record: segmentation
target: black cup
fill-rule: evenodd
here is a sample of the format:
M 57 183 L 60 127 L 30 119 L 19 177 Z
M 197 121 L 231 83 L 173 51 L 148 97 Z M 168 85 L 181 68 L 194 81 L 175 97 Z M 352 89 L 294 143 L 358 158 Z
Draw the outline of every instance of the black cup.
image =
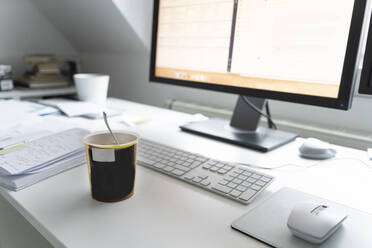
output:
M 99 201 L 110 202 L 122 201 L 132 196 L 134 192 L 136 165 L 136 158 L 138 138 L 136 134 L 125 132 L 114 132 L 119 142 L 119 145 L 116 144 L 110 133 L 104 132 L 98 132 L 89 135 L 84 138 L 84 142 L 86 146 L 87 163 L 88 167 L 90 181 L 92 198 Z

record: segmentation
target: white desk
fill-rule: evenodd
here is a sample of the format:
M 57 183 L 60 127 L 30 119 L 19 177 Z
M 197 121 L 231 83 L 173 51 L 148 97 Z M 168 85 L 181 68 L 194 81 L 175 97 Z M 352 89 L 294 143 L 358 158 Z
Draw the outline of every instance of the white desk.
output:
M 126 201 L 115 203 L 102 203 L 91 199 L 86 165 L 81 166 L 32 186 L 19 192 L 11 192 L 1 188 L 0 192 L 54 247 L 213 247 L 266 247 L 265 245 L 231 229 L 230 223 L 282 186 L 288 186 L 342 203 L 372 213 L 372 170 L 356 160 L 339 160 L 327 162 L 310 168 L 289 167 L 265 172 L 276 176 L 277 180 L 251 205 L 245 206 L 217 195 L 192 186 L 138 165 L 134 196 Z M 178 125 L 190 119 L 190 115 L 126 101 L 110 99 L 109 105 L 115 108 L 127 110 L 151 117 L 151 121 L 132 128 L 144 137 L 193 152 L 197 152 L 216 159 L 245 162 L 257 165 L 277 165 L 291 163 L 306 166 L 316 162 L 299 158 L 297 150 L 302 139 L 268 153 L 261 153 L 179 131 Z M 369 163 L 365 152 L 336 146 L 339 157 L 358 158 Z M 73 119 L 77 124 L 90 129 L 103 129 L 103 122 L 78 119 Z M 127 128 L 121 124 L 116 124 L 112 121 L 114 128 Z

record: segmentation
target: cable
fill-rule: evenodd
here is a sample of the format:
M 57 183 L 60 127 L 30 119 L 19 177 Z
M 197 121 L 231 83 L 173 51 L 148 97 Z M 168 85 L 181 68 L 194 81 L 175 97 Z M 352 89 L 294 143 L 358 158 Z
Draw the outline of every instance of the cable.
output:
M 266 114 L 252 103 L 250 100 L 248 100 L 246 96 L 242 96 L 243 101 L 250 107 L 251 107 L 251 109 L 263 116 L 267 118 L 269 123 L 272 123 L 275 128 L 276 128 L 276 126 L 273 122 L 270 116 Z
M 267 100 L 265 106 L 267 115 L 271 118 L 271 115 L 269 106 L 269 102 Z M 275 128 L 274 127 L 272 122 L 268 121 L 268 127 L 271 129 Z
M 251 109 L 263 116 L 267 118 L 269 125 L 270 125 L 274 128 L 272 129 L 277 129 L 277 127 L 275 123 L 273 121 L 270 115 L 268 114 L 266 114 L 252 103 L 251 101 L 246 98 L 246 96 L 242 96 L 243 101 L 249 106 L 251 107 Z
M 332 159 L 321 161 L 307 166 L 303 166 L 296 164 L 292 164 L 290 163 L 277 166 L 273 167 L 258 166 L 244 163 L 238 162 L 235 163 L 238 164 L 248 167 L 256 169 L 270 170 L 281 169 L 279 168 L 290 167 L 298 167 L 303 169 L 307 169 L 313 167 L 332 161 L 343 160 L 350 160 L 357 161 L 361 163 L 367 167 L 367 168 L 372 169 L 372 165 L 369 164 L 359 159 L 355 158 L 332 158 Z

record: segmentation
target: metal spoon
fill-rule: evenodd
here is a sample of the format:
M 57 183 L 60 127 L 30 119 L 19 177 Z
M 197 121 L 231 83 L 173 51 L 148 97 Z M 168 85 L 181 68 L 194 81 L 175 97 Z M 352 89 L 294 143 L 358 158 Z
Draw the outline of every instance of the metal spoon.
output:
M 106 125 L 108 129 L 111 134 L 117 145 L 119 145 L 118 139 L 117 138 L 112 131 L 108 123 L 107 119 L 107 115 L 104 111 L 103 113 L 103 117 Z

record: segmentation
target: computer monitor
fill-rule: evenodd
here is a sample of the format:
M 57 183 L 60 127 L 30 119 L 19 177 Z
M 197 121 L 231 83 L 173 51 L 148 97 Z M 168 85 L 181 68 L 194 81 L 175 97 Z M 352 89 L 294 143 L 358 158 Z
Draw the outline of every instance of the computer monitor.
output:
M 182 130 L 200 134 L 263 151 L 271 150 L 294 139 L 297 135 L 286 132 L 258 127 L 260 115 L 254 107 L 248 107 L 247 103 L 253 103 L 259 110 L 265 106 L 265 98 L 346 110 L 350 108 L 359 52 L 359 46 L 367 0 L 229 0 L 154 0 L 153 29 L 150 74 L 150 81 L 237 94 L 240 95 L 230 122 L 217 119 L 212 119 L 204 122 L 187 124 L 181 127 Z

